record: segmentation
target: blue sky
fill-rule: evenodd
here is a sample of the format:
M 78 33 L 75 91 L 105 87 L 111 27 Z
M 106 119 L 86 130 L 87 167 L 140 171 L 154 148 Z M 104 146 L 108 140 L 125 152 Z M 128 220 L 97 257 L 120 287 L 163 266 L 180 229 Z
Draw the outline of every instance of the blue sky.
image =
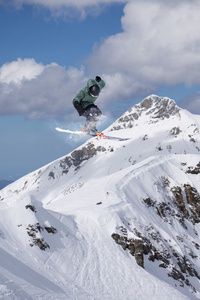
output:
M 70 152 L 76 147 L 84 142 L 87 138 L 73 137 L 55 131 L 56 126 L 72 129 L 79 129 L 84 123 L 84 117 L 80 118 L 74 110 L 72 103 L 73 98 L 80 89 L 85 86 L 88 79 L 100 75 L 107 83 L 99 98 L 97 104 L 105 115 L 98 128 L 102 130 L 128 109 L 150 94 L 155 94 L 169 97 L 175 100 L 179 106 L 187 109 L 194 113 L 200 114 L 200 96 L 199 92 L 200 80 L 199 74 L 200 64 L 199 22 L 200 0 L 183 1 L 145 0 L 116 1 L 108 0 L 87 0 L 83 1 L 61 0 L 11 0 L 9 6 L 5 0 L 0 0 L 0 39 L 1 43 L 0 58 L 0 137 L 1 141 L 0 164 L 0 179 L 10 179 L 15 180 Z
M 48 9 L 37 8 L 32 5 L 25 5 L 20 9 L 11 8 L 1 6 L 1 26 L 5 26 L 1 33 L 1 54 L 0 61 L 1 65 L 7 62 L 13 61 L 20 57 L 21 59 L 30 58 L 34 58 L 37 62 L 41 62 L 46 65 L 55 62 L 62 66 L 68 66 L 72 65 L 78 68 L 90 52 L 94 44 L 102 39 L 121 31 L 121 24 L 120 20 L 123 13 L 123 5 L 118 4 L 104 9 L 100 15 L 89 15 L 85 20 L 81 20 L 78 16 L 71 19 L 66 19 L 62 16 L 57 18 L 52 16 Z

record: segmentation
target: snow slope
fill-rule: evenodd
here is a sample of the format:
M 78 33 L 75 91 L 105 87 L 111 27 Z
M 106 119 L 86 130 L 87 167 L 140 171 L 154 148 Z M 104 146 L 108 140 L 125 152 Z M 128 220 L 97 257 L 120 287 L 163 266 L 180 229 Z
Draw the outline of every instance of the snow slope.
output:
M 200 160 L 200 117 L 178 108 L 173 100 L 152 95 L 128 111 L 105 131 L 109 135 L 132 138 L 125 142 L 112 141 L 93 138 L 71 153 L 24 177 L 0 191 L 0 299 L 93 299 L 97 300 L 112 299 L 200 299 L 200 262 L 199 258 L 200 244 L 199 236 L 200 232 L 200 184 L 199 166 Z

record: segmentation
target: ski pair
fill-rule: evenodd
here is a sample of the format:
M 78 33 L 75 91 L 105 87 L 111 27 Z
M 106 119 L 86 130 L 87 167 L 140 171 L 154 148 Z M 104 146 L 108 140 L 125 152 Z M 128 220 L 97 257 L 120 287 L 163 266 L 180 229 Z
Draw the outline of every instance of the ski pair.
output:
M 58 126 L 57 128 L 55 128 L 57 131 L 62 132 L 74 134 L 80 135 L 93 137 L 97 137 L 102 139 L 106 139 L 120 141 L 125 141 L 130 139 L 131 138 L 126 138 L 110 136 L 103 134 L 105 133 L 100 132 L 96 134 L 88 134 L 82 130 L 83 131 L 73 131 L 59 128 Z

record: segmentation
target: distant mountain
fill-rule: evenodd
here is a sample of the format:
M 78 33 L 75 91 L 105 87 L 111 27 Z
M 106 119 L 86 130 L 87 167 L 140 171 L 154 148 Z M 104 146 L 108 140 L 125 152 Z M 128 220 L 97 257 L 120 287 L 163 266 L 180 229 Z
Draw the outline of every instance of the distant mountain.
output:
M 12 183 L 14 181 L 4 180 L 0 180 L 0 190 L 4 188 L 6 186 Z
M 151 95 L 127 111 L 104 132 L 110 135 L 131 138 L 130 140 L 123 142 L 92 138 L 75 150 L 63 157 L 22 178 L 0 191 L 0 253 L 1 257 L 0 270 L 0 294 L 5 297 L 24 299 L 74 299 L 121 300 L 138 299 L 143 300 L 200 299 L 200 184 L 200 117 L 178 107 L 174 101 L 168 98 Z

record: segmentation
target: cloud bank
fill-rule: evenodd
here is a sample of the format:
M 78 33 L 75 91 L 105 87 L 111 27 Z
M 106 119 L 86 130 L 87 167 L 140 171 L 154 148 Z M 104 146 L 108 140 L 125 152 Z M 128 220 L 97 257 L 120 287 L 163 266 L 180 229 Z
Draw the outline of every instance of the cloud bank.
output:
M 128 99 L 139 96 L 146 96 L 161 85 L 174 85 L 182 83 L 189 86 L 200 85 L 200 44 L 199 40 L 200 22 L 200 0 L 186 1 L 142 0 L 126 1 L 124 8 L 124 14 L 121 20 L 122 32 L 109 37 L 94 45 L 92 52 L 85 63 L 88 69 L 87 75 L 84 68 L 77 69 L 71 66 L 66 69 L 55 63 L 47 65 L 39 64 L 33 59 L 18 60 L 4 65 L 0 68 L 0 89 L 1 97 L 0 102 L 2 109 L 0 114 L 25 114 L 30 118 L 56 118 L 60 117 L 71 118 L 71 114 L 75 114 L 71 102 L 78 91 L 86 84 L 89 74 L 100 75 L 106 82 L 106 86 L 98 100 L 101 108 L 106 110 L 116 103 L 122 103 Z M 73 7 L 77 5 L 78 9 L 101 4 L 110 4 L 118 1 L 106 0 L 88 0 L 84 1 L 58 0 L 13 0 L 12 3 L 16 5 L 35 4 L 46 6 L 50 9 L 54 7 Z M 200 103 L 198 96 L 195 100 L 195 105 L 198 109 L 197 113 L 200 113 Z
M 200 20 L 199 16 L 200 10 L 200 2 L 183 1 L 175 6 L 171 6 L 163 1 L 132 1 L 125 5 L 122 21 L 123 32 L 110 37 L 101 44 L 96 46 L 87 62 L 91 71 L 98 70 L 108 73 L 119 71 L 137 80 L 158 85 L 163 84 L 173 85 L 183 83 L 190 85 L 200 83 L 199 71 L 200 65 L 200 45 L 199 38 Z
M 34 59 L 25 59 L 23 60 L 19 58 L 17 59 L 19 60 L 4 64 L 0 69 L 0 82 L 2 83 L 11 84 L 9 83 L 20 84 L 24 80 L 28 80 L 28 81 L 35 78 L 41 74 L 44 70 L 44 66 L 41 64 L 37 64 Z
M 50 64 L 45 66 L 37 63 L 34 59 L 17 59 L 19 60 L 3 65 L 0 69 L 0 95 L 1 93 L 0 102 L 1 107 L 0 114 L 3 115 L 25 115 L 31 119 L 37 119 L 56 118 L 60 117 L 64 118 L 65 114 L 69 116 L 72 112 L 72 101 L 78 89 L 79 89 L 85 84 L 86 80 L 83 67 L 79 70 L 70 66 L 67 70 L 55 63 Z
M 17 59 L 19 60 L 4 64 L 0 69 L 0 107 L 1 105 L 0 115 L 25 115 L 30 119 L 60 119 L 71 120 L 79 116 L 73 107 L 72 101 L 79 90 L 86 86 L 88 78 L 85 73 L 84 66 L 78 69 L 71 66 L 67 69 L 55 63 L 45 65 L 38 63 L 33 59 Z M 109 108 L 116 103 L 120 103 L 135 93 L 139 93 L 147 90 L 147 86 L 132 80 L 132 78 L 123 74 L 118 72 L 111 74 L 103 74 L 95 73 L 105 79 L 106 85 L 96 103 L 99 104 L 101 108 L 104 112 L 110 110 Z

